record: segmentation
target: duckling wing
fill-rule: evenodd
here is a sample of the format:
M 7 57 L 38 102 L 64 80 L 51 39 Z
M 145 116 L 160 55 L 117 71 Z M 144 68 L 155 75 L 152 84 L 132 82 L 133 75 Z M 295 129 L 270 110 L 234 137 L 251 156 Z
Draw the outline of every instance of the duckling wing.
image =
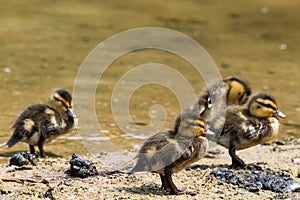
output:
M 164 168 L 172 163 L 181 157 L 185 153 L 185 149 L 178 142 L 178 141 L 170 137 L 170 132 L 164 132 L 155 135 L 148 139 L 144 144 L 137 156 L 137 161 L 136 166 L 132 169 L 130 173 L 134 173 L 140 171 L 162 172 Z
M 255 140 L 258 139 L 261 134 L 263 130 L 261 128 L 261 123 L 258 121 L 254 121 L 251 123 L 249 123 L 245 125 L 244 129 L 241 129 L 244 131 L 240 134 L 242 135 L 247 139 L 251 140 Z
M 248 128 L 247 132 L 245 133 L 245 137 L 246 137 L 250 140 L 252 140 L 256 142 L 257 144 L 266 142 L 272 139 L 275 134 L 276 136 L 278 129 L 278 121 L 275 117 L 274 119 L 275 123 L 270 122 L 269 119 L 265 119 L 257 120 L 256 122 L 249 125 Z
M 184 146 L 188 145 L 183 152 L 183 154 L 169 166 L 167 167 L 170 168 L 173 173 L 176 172 L 177 172 L 187 167 L 193 163 L 199 160 L 200 160 L 200 158 L 204 156 L 208 149 L 208 140 L 205 138 L 199 138 L 201 139 L 195 138 L 190 144 L 190 139 L 188 138 L 183 138 L 183 142 L 185 139 L 185 143 L 186 144 L 180 145 L 184 147 Z
M 225 135 L 219 139 L 218 143 L 222 144 L 226 143 L 225 147 L 229 148 L 229 146 L 233 146 L 238 150 L 248 148 L 265 142 L 269 140 L 270 138 L 269 136 L 272 132 L 270 127 L 266 121 L 266 120 L 259 119 L 249 118 L 246 120 L 237 120 L 238 124 L 233 124 L 229 125 L 225 124 L 226 129 L 223 129 L 227 132 L 223 134 Z
M 17 142 L 22 141 L 29 143 L 31 145 L 37 145 L 40 140 L 44 140 L 48 138 L 50 139 L 61 134 L 65 132 L 69 127 L 62 117 L 61 114 L 51 107 L 47 105 L 43 104 L 37 104 L 32 106 L 31 106 L 24 110 L 18 118 L 13 126 L 14 132 L 12 136 L 7 143 L 8 147 L 14 146 Z
M 240 137 L 244 137 L 246 132 L 247 132 L 249 123 L 249 118 L 240 110 L 238 106 L 231 106 L 227 107 L 226 112 L 225 122 L 219 138 L 217 139 L 217 143 L 227 148 L 234 143 L 239 143 Z M 214 125 L 209 128 L 215 132 L 220 130 L 217 127 L 216 129 Z

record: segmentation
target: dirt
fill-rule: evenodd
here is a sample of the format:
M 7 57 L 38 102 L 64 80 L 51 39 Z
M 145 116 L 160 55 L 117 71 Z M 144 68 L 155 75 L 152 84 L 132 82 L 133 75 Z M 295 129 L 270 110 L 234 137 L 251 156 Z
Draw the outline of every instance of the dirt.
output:
M 61 158 L 54 158 L 40 159 L 36 166 L 29 165 L 21 167 L 5 165 L 1 165 L 1 182 L 0 186 L 2 199 L 112 199 L 298 199 L 300 196 L 300 191 L 272 191 L 267 188 L 244 187 L 240 185 L 230 184 L 224 181 L 218 179 L 210 172 L 217 170 L 229 168 L 230 162 L 230 158 L 225 148 L 214 146 L 208 155 L 187 169 L 173 175 L 174 182 L 179 188 L 196 191 L 198 195 L 194 196 L 185 195 L 175 196 L 166 195 L 168 194 L 160 189 L 160 180 L 158 175 L 147 172 L 137 173 L 129 176 L 126 170 L 119 171 L 103 166 L 98 158 L 94 158 L 83 156 L 83 159 L 91 159 L 100 174 L 82 178 L 71 176 L 70 169 L 70 164 L 71 156 L 69 159 Z M 300 183 L 300 140 L 292 140 L 289 144 L 283 145 L 274 144 L 270 145 L 261 145 L 239 152 L 239 154 L 250 166 L 254 166 L 255 172 L 264 170 L 271 171 L 273 176 L 278 179 L 283 175 L 290 178 L 284 183 L 289 184 L 291 180 Z M 242 170 L 228 169 L 233 173 L 239 174 Z M 262 180 L 262 183 L 268 184 L 267 181 Z M 246 184 L 250 179 L 245 179 Z
M 213 59 L 223 77 L 238 76 L 248 81 L 253 92 L 262 90 L 272 94 L 278 102 L 280 110 L 289 117 L 281 122 L 280 135 L 276 144 L 255 147 L 240 152 L 240 156 L 248 163 L 259 163 L 264 168 L 270 168 L 276 171 L 287 170 L 291 177 L 299 181 L 299 145 L 300 131 L 299 54 L 300 43 L 299 14 L 300 2 L 296 0 L 277 1 L 267 0 L 244 1 L 232 0 L 224 2 L 215 0 L 187 1 L 137 1 L 92 1 L 88 3 L 78 0 L 72 2 L 51 0 L 42 1 L 30 0 L 26 1 L 6 1 L 1 3 L 0 14 L 0 86 L 0 151 L 1 177 L 17 177 L 13 182 L 4 180 L 0 183 L 1 197 L 16 199 L 52 198 L 59 199 L 81 199 L 85 198 L 96 199 L 102 198 L 111 199 L 183 199 L 187 198 L 194 199 L 200 198 L 213 199 L 265 199 L 295 197 L 296 193 L 278 194 L 273 192 L 261 190 L 254 192 L 221 182 L 209 176 L 210 171 L 231 163 L 225 149 L 212 144 L 211 149 L 220 149 L 220 154 L 215 158 L 206 158 L 196 163 L 203 166 L 194 170 L 183 171 L 175 175 L 174 179 L 177 185 L 198 191 L 199 195 L 195 197 L 182 196 L 178 197 L 169 196 L 165 197 L 159 187 L 158 176 L 147 173 L 137 174 L 129 177 L 125 174 L 100 175 L 83 179 L 70 177 L 66 172 L 69 167 L 69 161 L 73 152 L 96 162 L 99 171 L 103 170 L 101 162 L 91 155 L 88 148 L 83 144 L 77 131 L 74 130 L 44 146 L 48 159 L 38 161 L 38 166 L 26 167 L 21 170 L 12 166 L 6 166 L 10 157 L 19 152 L 28 150 L 28 144 L 21 143 L 9 149 L 4 145 L 12 133 L 11 126 L 18 115 L 29 105 L 47 101 L 47 96 L 53 88 L 63 87 L 72 91 L 75 78 L 81 63 L 94 47 L 111 36 L 120 32 L 139 27 L 161 27 L 173 29 L 186 34 L 201 44 Z M 205 85 L 203 80 L 188 62 L 177 56 L 170 53 L 154 50 L 132 52 L 115 60 L 104 73 L 95 93 L 95 111 L 104 135 L 118 147 L 128 151 L 136 151 L 143 140 L 139 138 L 125 137 L 126 133 L 117 126 L 111 111 L 111 98 L 115 84 L 125 73 L 139 65 L 146 63 L 161 63 L 178 70 L 188 81 L 198 94 Z M 164 129 L 171 128 L 179 111 L 179 104 L 173 93 L 160 85 L 146 85 L 138 89 L 130 98 L 130 114 L 135 124 L 146 124 L 150 123 L 149 108 L 154 104 L 160 104 L 166 109 L 167 117 Z

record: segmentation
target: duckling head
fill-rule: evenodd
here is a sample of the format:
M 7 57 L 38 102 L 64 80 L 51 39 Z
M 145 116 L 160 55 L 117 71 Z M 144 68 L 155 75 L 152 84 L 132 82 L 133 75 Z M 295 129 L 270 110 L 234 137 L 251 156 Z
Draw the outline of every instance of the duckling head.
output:
M 279 110 L 277 104 L 276 100 L 271 96 L 263 92 L 255 94 L 251 97 L 248 103 L 248 109 L 251 115 L 252 115 L 259 118 L 263 118 L 274 117 L 278 119 L 279 118 L 286 118 L 286 115 Z
M 191 111 L 190 111 L 182 114 L 177 118 L 175 128 L 176 133 L 180 134 L 181 136 L 188 137 L 198 137 L 202 136 L 204 137 L 206 136 L 205 123 L 203 119 L 195 112 Z
M 49 100 L 49 104 L 54 107 L 58 110 L 65 112 L 67 112 L 72 116 L 74 116 L 73 110 L 72 109 L 73 105 L 72 96 L 70 92 L 68 90 L 64 89 L 55 89 L 50 95 Z
M 226 96 L 225 85 L 223 81 L 217 81 L 209 84 L 207 88 L 203 93 L 198 100 L 197 104 L 195 104 L 193 110 L 199 112 L 200 115 L 205 119 L 210 117 L 212 111 L 219 111 L 225 108 L 226 104 L 225 99 L 226 101 L 225 94 Z
M 226 92 L 227 104 L 232 104 L 241 105 L 245 103 L 248 99 L 248 98 L 251 94 L 251 90 L 247 83 L 244 81 L 236 77 L 229 77 L 223 80 L 225 82 L 226 88 Z

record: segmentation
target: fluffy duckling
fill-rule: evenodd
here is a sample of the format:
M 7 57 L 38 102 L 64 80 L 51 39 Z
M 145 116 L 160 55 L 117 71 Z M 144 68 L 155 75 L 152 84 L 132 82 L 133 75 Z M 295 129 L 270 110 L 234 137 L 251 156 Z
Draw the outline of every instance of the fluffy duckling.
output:
M 186 112 L 181 115 L 181 119 L 176 122 L 174 130 L 170 130 L 166 132 L 161 132 L 147 139 L 140 150 L 137 156 L 137 162 L 134 168 L 128 173 L 130 174 L 142 171 L 148 171 L 160 174 L 162 186 L 166 191 L 173 195 L 183 194 L 189 194 L 193 195 L 196 194 L 192 192 L 182 191 L 178 189 L 173 182 L 172 178 L 172 174 L 177 172 L 185 168 L 191 164 L 197 161 L 207 152 L 208 146 L 208 142 L 206 138 L 205 125 L 204 121 L 200 119 L 199 114 L 192 112 Z
M 225 84 L 226 92 L 226 96 L 227 104 L 230 105 L 234 104 L 237 105 L 243 105 L 248 99 L 248 98 L 251 94 L 251 90 L 247 83 L 243 80 L 239 78 L 235 77 L 229 77 L 223 80 L 223 81 Z
M 72 110 L 72 97 L 69 91 L 62 89 L 57 89 L 50 94 L 49 101 L 49 105 L 43 104 L 39 104 L 33 105 L 24 110 L 18 118 L 13 126 L 14 132 L 12 136 L 7 143 L 8 147 L 12 147 L 14 145 L 19 142 L 24 142 L 29 143 L 30 153 L 35 154 L 35 150 L 34 146 L 38 146 L 40 153 L 41 157 L 45 157 L 46 155 L 44 151 L 43 145 L 56 137 L 65 133 L 73 127 L 74 123 L 74 118 L 75 116 Z
M 228 106 L 226 110 L 226 116 L 224 126 L 221 134 L 217 142 L 219 144 L 229 149 L 229 153 L 232 159 L 232 167 L 245 167 L 246 165 L 236 154 L 237 150 L 245 149 L 256 145 L 264 143 L 271 140 L 278 134 L 279 124 L 278 119 L 287 117 L 278 108 L 277 104 L 274 98 L 269 95 L 265 93 L 261 92 L 253 95 L 247 103 L 246 107 L 238 106 Z M 210 129 L 214 131 L 213 127 Z
M 248 98 L 251 94 L 251 90 L 247 83 L 241 79 L 236 77 L 229 77 L 222 80 L 223 81 L 218 81 L 214 82 L 208 86 L 208 87 L 200 96 L 197 102 L 194 106 L 194 110 L 199 110 L 199 111 L 205 120 L 209 115 L 209 113 L 211 109 L 216 103 L 220 104 L 225 97 L 226 101 L 226 105 L 233 105 L 231 104 L 239 105 L 243 105 L 248 99 Z M 219 105 L 218 105 L 219 107 L 223 105 Z
M 197 102 L 193 107 L 193 110 L 199 112 L 201 116 L 204 120 L 209 130 L 210 124 L 214 124 L 214 129 L 219 131 L 214 135 L 208 135 L 208 140 L 216 142 L 217 138 L 220 134 L 225 120 L 225 113 L 227 105 L 240 105 L 244 104 L 247 100 L 251 93 L 251 90 L 247 83 L 239 78 L 235 77 L 229 77 L 222 80 L 223 81 L 218 81 L 214 82 L 208 86 L 206 90 L 200 96 Z

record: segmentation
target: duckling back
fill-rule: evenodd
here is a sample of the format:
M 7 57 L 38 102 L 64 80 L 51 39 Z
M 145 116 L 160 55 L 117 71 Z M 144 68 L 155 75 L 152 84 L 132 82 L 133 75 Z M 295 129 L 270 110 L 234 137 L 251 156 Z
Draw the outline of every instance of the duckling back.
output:
M 137 162 L 135 166 L 128 174 L 132 174 L 136 172 L 145 171 L 157 171 L 162 170 L 165 166 L 165 162 L 167 162 L 168 161 L 162 158 L 169 157 L 169 156 L 165 154 L 172 153 L 169 151 L 165 151 L 167 145 L 169 145 L 168 148 L 172 147 L 170 145 L 174 144 L 176 142 L 171 138 L 177 134 L 173 131 L 168 131 L 166 132 L 161 132 L 157 134 L 154 135 L 146 140 L 139 152 L 139 154 L 135 157 L 137 158 Z

